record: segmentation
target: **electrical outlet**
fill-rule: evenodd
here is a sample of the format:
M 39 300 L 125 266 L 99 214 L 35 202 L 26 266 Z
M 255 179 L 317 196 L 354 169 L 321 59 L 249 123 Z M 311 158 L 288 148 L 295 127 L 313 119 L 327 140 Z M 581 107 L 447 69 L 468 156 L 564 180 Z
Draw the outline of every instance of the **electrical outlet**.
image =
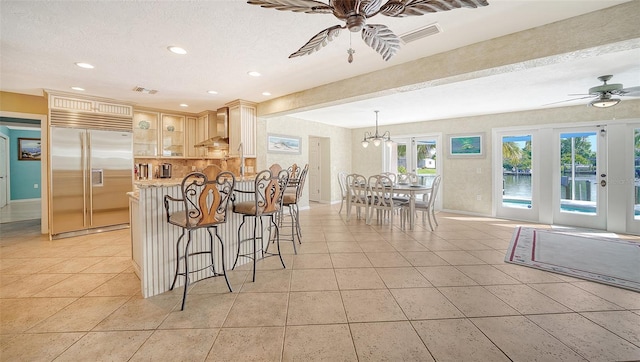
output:
M 196 171 L 196 166 L 194 165 L 192 166 L 191 167 L 191 171 Z
M 479 166 L 476 170 L 476 171 L 477 174 L 481 174 L 482 172 L 482 170 Z
M 254 167 L 252 166 L 247 166 L 247 172 L 251 173 L 254 172 Z
M 481 195 L 477 195 L 476 197 L 477 201 L 482 201 L 482 196 Z
M 35 184 L 33 185 L 34 189 L 38 189 L 39 185 L 37 184 Z

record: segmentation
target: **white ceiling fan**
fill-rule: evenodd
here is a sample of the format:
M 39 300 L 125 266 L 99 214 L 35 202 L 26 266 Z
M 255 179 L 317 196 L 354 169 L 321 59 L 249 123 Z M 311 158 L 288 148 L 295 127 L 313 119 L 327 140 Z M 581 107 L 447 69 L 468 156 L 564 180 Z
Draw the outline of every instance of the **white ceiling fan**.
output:
M 609 84 L 607 83 L 614 75 L 604 75 L 597 78 L 604 84 L 589 88 L 588 93 L 586 94 L 570 94 L 570 96 L 584 96 L 577 98 L 571 99 L 549 104 L 554 104 L 582 99 L 595 98 L 587 104 L 594 107 L 605 108 L 615 106 L 621 101 L 619 98 L 613 98 L 613 96 L 619 96 L 640 97 L 640 86 L 636 86 L 627 88 L 624 88 L 622 84 Z
M 309 14 L 332 14 L 340 20 L 345 22 L 345 25 L 336 25 L 323 30 L 314 36 L 297 51 L 291 54 L 289 58 L 311 54 L 319 50 L 340 33 L 340 30 L 345 28 L 354 33 L 362 31 L 362 39 L 387 61 L 394 55 L 400 47 L 400 40 L 387 26 L 380 24 L 366 24 L 367 20 L 379 14 L 391 17 L 417 16 L 429 13 L 445 11 L 464 7 L 469 8 L 475 8 L 489 5 L 487 0 L 389 0 L 383 5 L 381 0 L 330 0 L 326 3 L 314 0 L 250 0 L 246 3 L 284 11 L 303 12 Z M 354 50 L 350 48 L 348 52 L 348 62 L 352 63 Z

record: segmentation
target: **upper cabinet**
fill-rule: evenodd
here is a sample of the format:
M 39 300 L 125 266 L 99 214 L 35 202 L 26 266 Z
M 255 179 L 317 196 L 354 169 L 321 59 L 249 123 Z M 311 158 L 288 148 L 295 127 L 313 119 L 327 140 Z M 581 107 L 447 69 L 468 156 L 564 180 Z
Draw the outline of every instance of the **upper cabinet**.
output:
M 135 111 L 133 118 L 133 148 L 134 156 L 142 156 L 153 157 L 158 156 L 158 137 L 159 113 L 155 112 L 139 111 Z
M 229 150 L 230 154 L 238 154 L 239 146 L 242 142 L 244 157 L 257 157 L 256 147 L 257 110 L 256 103 L 242 100 L 237 100 L 226 104 L 229 110 Z
M 168 157 L 185 157 L 185 123 L 186 117 L 182 115 L 177 115 L 161 113 L 161 123 L 160 134 L 161 148 L 162 152 L 161 156 Z
M 186 117 L 186 139 L 185 148 L 186 157 L 191 157 L 198 158 L 207 156 L 207 149 L 204 147 L 195 147 L 195 145 L 204 141 L 209 137 L 208 116 L 209 115 L 205 114 L 197 117 L 191 116 Z
M 89 113 L 97 113 L 130 118 L 133 113 L 133 107 L 129 105 L 106 101 L 97 99 L 83 98 L 70 96 L 66 94 L 61 94 L 49 93 L 49 109 L 55 109 L 84 112 Z

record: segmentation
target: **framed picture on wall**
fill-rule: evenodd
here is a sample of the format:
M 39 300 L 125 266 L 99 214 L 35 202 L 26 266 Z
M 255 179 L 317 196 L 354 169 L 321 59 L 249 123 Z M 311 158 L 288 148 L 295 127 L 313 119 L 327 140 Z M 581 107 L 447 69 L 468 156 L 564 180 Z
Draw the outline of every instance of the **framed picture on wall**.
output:
M 449 135 L 449 156 L 454 157 L 483 157 L 484 155 L 483 134 L 471 134 L 467 135 Z
M 37 161 L 41 160 L 41 140 L 38 138 L 18 138 L 18 160 L 29 161 Z
M 301 154 L 301 139 L 300 137 L 272 134 L 268 134 L 267 151 L 270 153 L 297 154 Z

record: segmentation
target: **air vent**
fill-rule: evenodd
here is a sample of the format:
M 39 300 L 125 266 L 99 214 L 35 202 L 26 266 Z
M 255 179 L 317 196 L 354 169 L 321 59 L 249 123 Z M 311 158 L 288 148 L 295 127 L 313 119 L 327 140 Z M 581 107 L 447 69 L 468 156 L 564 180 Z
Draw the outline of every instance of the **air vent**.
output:
M 443 32 L 440 26 L 437 22 L 414 30 L 401 35 L 400 36 L 401 41 L 405 44 L 424 38 L 430 36 Z
M 143 87 L 137 86 L 133 88 L 133 91 L 148 94 L 155 94 L 159 91 L 155 90 L 149 89 Z

